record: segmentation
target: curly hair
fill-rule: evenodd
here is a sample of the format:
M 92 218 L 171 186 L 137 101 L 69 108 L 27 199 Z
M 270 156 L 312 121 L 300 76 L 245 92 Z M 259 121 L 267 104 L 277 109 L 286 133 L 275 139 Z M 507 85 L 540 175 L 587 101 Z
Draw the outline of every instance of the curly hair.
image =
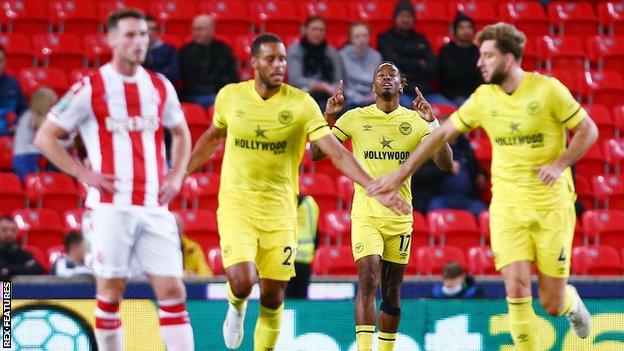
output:
M 478 44 L 480 45 L 487 40 L 494 40 L 496 48 L 504 54 L 511 53 L 518 62 L 522 58 L 526 42 L 526 38 L 525 34 L 512 25 L 504 22 L 498 22 L 498 23 L 486 26 L 479 32 L 477 33 L 476 38 Z

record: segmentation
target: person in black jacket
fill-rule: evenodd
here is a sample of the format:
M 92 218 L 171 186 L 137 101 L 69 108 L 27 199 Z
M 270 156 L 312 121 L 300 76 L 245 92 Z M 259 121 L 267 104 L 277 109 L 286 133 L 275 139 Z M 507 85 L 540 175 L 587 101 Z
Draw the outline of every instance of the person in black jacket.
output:
M 414 8 L 409 1 L 401 1 L 396 6 L 393 13 L 394 27 L 378 36 L 378 48 L 384 60 L 394 62 L 407 79 L 407 83 L 400 101 L 400 105 L 410 108 L 415 97 L 413 93 L 417 86 L 427 101 L 431 103 L 452 103 L 440 94 L 434 92 L 430 81 L 437 73 L 437 62 L 429 43 L 425 37 L 414 30 L 416 15 Z
M 143 66 L 146 68 L 164 75 L 175 85 L 179 75 L 179 71 L 178 52 L 174 46 L 169 44 L 158 38 L 158 24 L 155 18 L 150 15 L 146 15 L 149 34 L 149 46 Z
M 213 104 L 217 93 L 223 86 L 239 80 L 234 57 L 230 48 L 223 42 L 214 38 L 215 34 L 215 20 L 213 16 L 204 14 L 198 16 L 193 20 L 192 29 L 193 42 L 181 47 L 179 54 L 180 69 L 183 86 L 181 96 L 182 100 L 197 103 L 207 107 Z
M 433 298 L 442 299 L 452 299 L 483 298 L 485 297 L 483 289 L 476 285 L 474 277 L 470 274 L 465 272 L 463 267 L 458 263 L 454 261 L 449 261 L 443 268 L 442 276 L 443 280 L 442 283 L 437 284 L 433 287 L 432 296 Z
M 440 81 L 441 92 L 447 98 L 451 100 L 458 106 L 462 104 L 483 81 L 479 70 L 477 67 L 477 63 L 479 56 L 479 48 L 473 43 L 474 27 L 474 21 L 469 17 L 459 11 L 453 23 L 453 29 L 454 39 L 442 48 L 439 55 Z
M 35 261 L 31 254 L 20 247 L 16 240 L 17 234 L 17 226 L 12 216 L 2 216 L 0 219 L 0 278 L 6 280 L 15 275 L 35 275 L 43 273 L 43 269 L 39 263 Z

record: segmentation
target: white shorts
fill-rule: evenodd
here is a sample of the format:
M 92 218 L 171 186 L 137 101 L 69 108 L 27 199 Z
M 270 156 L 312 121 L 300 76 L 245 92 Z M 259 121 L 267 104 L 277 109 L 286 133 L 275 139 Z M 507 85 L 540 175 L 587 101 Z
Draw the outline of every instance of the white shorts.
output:
M 176 276 L 181 277 L 183 273 L 183 261 L 178 228 L 173 214 L 167 208 L 152 208 L 148 209 L 139 207 L 120 208 L 109 205 L 101 205 L 84 214 L 82 227 L 85 239 L 89 246 L 89 252 L 87 262 L 94 271 L 96 276 L 104 278 L 128 278 L 137 268 L 149 275 L 162 276 Z

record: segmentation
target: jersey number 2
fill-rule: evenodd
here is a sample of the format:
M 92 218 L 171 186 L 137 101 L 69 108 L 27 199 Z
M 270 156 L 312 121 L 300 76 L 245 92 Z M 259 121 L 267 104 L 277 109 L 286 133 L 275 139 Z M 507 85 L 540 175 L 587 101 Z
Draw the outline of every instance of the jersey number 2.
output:
M 282 264 L 285 265 L 289 266 L 293 263 L 290 261 L 292 256 L 293 250 L 292 248 L 288 246 L 289 247 L 285 247 L 283 251 L 284 253 L 288 253 L 288 255 L 286 259 L 284 260 Z

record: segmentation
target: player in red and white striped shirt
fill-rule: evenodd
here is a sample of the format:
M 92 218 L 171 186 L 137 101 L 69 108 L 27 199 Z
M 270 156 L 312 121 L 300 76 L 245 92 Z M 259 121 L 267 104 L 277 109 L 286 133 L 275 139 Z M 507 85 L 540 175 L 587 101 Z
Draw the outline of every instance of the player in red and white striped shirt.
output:
M 88 238 L 92 255 L 97 287 L 96 335 L 99 351 L 123 350 L 123 332 L 119 315 L 119 303 L 123 296 L 131 259 L 136 260 L 149 278 L 158 300 L 162 336 L 169 351 L 186 351 L 194 349 L 193 335 L 185 305 L 186 293 L 182 280 L 182 257 L 175 219 L 166 206 L 180 189 L 190 152 L 190 134 L 173 85 L 163 76 L 140 67 L 146 55 L 148 43 L 148 32 L 144 14 L 140 11 L 124 9 L 114 12 L 108 17 L 109 39 L 113 53 L 112 61 L 99 69 L 93 76 L 75 84 L 52 110 L 36 136 L 35 145 L 59 168 L 90 186 L 85 207 L 91 209 L 89 216 L 91 228 Z M 92 169 L 87 169 L 68 154 L 58 141 L 74 130 L 79 131 L 86 146 Z M 170 129 L 173 136 L 171 171 L 167 166 L 164 147 L 164 127 Z

